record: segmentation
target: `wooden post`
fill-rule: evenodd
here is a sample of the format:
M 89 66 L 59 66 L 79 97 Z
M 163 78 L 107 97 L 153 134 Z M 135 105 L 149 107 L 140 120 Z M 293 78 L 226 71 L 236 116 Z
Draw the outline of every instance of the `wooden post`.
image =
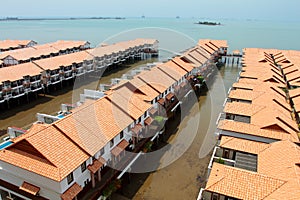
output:
M 95 177 L 93 173 L 91 171 L 91 176 L 92 184 L 92 188 L 95 188 Z
M 100 168 L 97 172 L 98 178 L 99 183 L 101 180 L 101 170 Z

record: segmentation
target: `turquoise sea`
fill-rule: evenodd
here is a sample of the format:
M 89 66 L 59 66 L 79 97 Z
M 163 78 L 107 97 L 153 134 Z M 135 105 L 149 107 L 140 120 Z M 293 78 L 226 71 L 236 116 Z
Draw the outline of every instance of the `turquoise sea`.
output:
M 122 20 L 110 19 L 103 20 L 99 19 L 67 20 L 15 21 L 0 21 L 0 40 L 7 39 L 32 39 L 40 43 L 44 43 L 62 39 L 67 40 L 87 40 L 91 42 L 92 46 L 96 46 L 100 43 L 105 42 L 110 43 L 115 41 L 139 37 L 153 37 L 159 39 L 161 43 L 161 47 L 174 51 L 180 51 L 191 46 L 192 41 L 187 36 L 196 41 L 201 38 L 222 39 L 227 39 L 231 50 L 253 47 L 289 49 L 300 49 L 300 41 L 298 38 L 300 34 L 300 23 L 295 22 L 273 21 L 243 20 L 226 19 L 215 21 L 223 24 L 220 26 L 208 26 L 195 24 L 200 19 L 192 18 L 127 18 Z M 115 35 L 126 31 L 118 37 L 114 37 L 108 40 L 107 39 Z M 179 33 L 185 34 L 187 37 L 183 36 Z M 175 34 L 172 30 L 179 32 Z M 132 29 L 139 29 L 134 31 Z

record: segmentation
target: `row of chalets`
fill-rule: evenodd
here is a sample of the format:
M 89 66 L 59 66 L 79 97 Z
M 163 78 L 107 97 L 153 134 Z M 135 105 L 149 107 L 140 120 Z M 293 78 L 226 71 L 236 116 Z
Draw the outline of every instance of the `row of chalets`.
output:
M 52 86 L 60 85 L 64 82 L 71 81 L 78 77 L 97 71 L 102 71 L 114 65 L 122 63 L 133 58 L 143 58 L 146 56 L 157 56 L 158 41 L 153 39 L 136 39 L 117 43 L 110 45 L 104 45 L 94 48 L 90 48 L 90 43 L 86 41 L 60 41 L 39 45 L 35 45 L 11 51 L 6 51 L 0 54 L 0 61 L 3 67 L 0 70 L 0 103 L 8 102 L 13 99 L 17 99 L 24 96 L 27 96 L 32 93 L 49 91 L 48 88 Z
M 151 142 L 164 132 L 163 122 L 180 110 L 180 105 L 186 103 L 193 89 L 201 88 L 202 82 L 208 78 L 216 68 L 215 64 L 223 54 L 227 53 L 227 42 L 215 40 L 200 40 L 198 45 L 166 62 L 162 63 L 136 75 L 130 80 L 121 83 L 106 91 L 105 96 L 95 100 L 87 100 L 81 106 L 71 109 L 69 113 L 62 118 L 50 124 L 42 123 L 36 123 L 28 130 L 11 136 L 19 136 L 12 139 L 7 147 L 0 151 L 0 181 L 1 189 L 5 190 L 10 196 L 14 195 L 22 198 L 39 199 L 72 199 L 83 196 L 93 188 L 98 188 L 94 194 L 108 196 L 115 187 L 106 187 L 109 183 L 119 183 L 112 180 L 120 178 L 130 167 L 133 162 L 151 146 Z M 51 59 L 57 59 L 62 56 L 58 56 Z M 118 170 L 110 170 L 111 167 Z M 19 132 L 15 128 L 15 133 Z M 96 58 L 93 62 L 97 62 Z
M 219 138 L 218 143 L 213 152 L 210 163 L 208 167 L 208 180 L 205 188 L 200 191 L 198 199 L 300 199 L 300 187 L 299 183 L 300 167 L 299 127 L 298 129 L 300 106 L 300 92 L 299 88 L 300 84 L 299 51 L 292 51 L 269 49 L 251 49 L 244 49 L 243 62 L 243 66 L 238 78 L 229 91 L 228 97 L 224 103 L 224 111 L 220 115 L 217 122 L 218 125 L 217 134 Z

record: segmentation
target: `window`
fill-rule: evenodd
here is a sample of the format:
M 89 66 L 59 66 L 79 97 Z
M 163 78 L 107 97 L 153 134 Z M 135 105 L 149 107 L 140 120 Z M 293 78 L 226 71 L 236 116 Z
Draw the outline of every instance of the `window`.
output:
M 124 136 L 124 134 L 122 130 L 120 134 L 120 138 L 121 140 Z
M 81 171 L 84 172 L 85 171 L 87 167 L 86 166 L 86 160 L 85 162 L 81 164 Z
M 103 147 L 100 151 L 100 156 L 101 156 L 105 153 L 105 149 Z
M 141 117 L 138 118 L 138 123 L 142 122 L 141 121 Z
M 110 142 L 110 147 L 113 147 L 114 143 L 114 139 L 113 138 Z
M 73 172 L 72 172 L 67 176 L 67 180 L 68 184 L 72 183 L 74 179 L 73 174 Z
M 213 194 L 212 196 L 212 200 L 218 200 L 219 198 L 218 194 Z
M 147 116 L 147 112 L 145 112 L 144 117 L 145 119 Z

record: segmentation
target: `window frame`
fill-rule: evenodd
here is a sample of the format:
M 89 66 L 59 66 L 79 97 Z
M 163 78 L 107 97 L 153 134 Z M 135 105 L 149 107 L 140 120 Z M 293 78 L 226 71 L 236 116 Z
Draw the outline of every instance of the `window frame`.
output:
M 82 173 L 86 171 L 87 167 L 86 165 L 86 161 L 84 161 L 81 165 L 81 171 Z
M 67 177 L 67 182 L 69 186 L 74 180 L 73 172 L 71 172 Z

